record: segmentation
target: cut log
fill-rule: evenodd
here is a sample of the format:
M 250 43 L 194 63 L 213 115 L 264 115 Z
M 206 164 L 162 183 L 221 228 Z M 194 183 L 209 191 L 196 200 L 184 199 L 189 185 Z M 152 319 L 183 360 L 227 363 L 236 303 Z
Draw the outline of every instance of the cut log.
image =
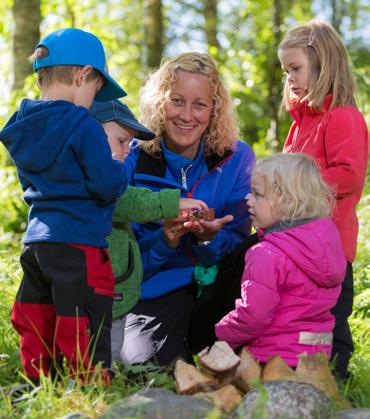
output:
M 225 341 L 217 341 L 211 348 L 207 347 L 198 354 L 200 368 L 207 374 L 217 378 L 220 382 L 223 385 L 231 382 L 235 375 L 238 366 L 240 362 L 240 358 L 236 355 L 230 346 Z
M 240 403 L 242 399 L 241 395 L 235 386 L 229 384 L 215 391 L 206 393 L 202 392 L 194 394 L 194 396 L 204 398 L 211 399 L 215 406 L 221 409 L 227 413 L 231 411 Z
M 243 349 L 240 355 L 240 363 L 237 369 L 236 374 L 232 382 L 232 383 L 244 393 L 246 393 L 252 389 L 255 385 L 254 383 L 260 380 L 261 378 L 262 369 L 259 363 L 247 349 L 243 348 Z
M 331 372 L 327 355 L 323 353 L 317 353 L 313 355 L 309 355 L 305 353 L 298 355 L 298 362 L 296 372 L 298 379 L 302 382 L 308 383 L 322 390 L 330 398 L 336 397 L 338 394 L 338 387 L 335 379 Z
M 187 363 L 180 359 L 178 359 L 175 364 L 174 376 L 175 376 L 176 387 L 179 394 L 186 394 L 190 395 L 202 391 L 209 391 L 213 390 L 218 387 L 218 381 L 214 378 L 206 376 L 196 369 L 196 367 L 192 365 Z
M 280 356 L 275 356 L 269 360 L 263 370 L 262 377 L 262 381 L 265 382 L 277 380 L 292 381 L 299 381 L 295 371 L 291 368 L 284 362 Z

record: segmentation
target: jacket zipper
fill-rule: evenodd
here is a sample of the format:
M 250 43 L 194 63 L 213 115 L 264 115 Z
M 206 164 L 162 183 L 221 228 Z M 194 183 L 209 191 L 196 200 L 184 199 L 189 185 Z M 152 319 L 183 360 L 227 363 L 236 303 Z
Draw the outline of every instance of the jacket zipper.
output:
M 187 191 L 187 171 L 191 168 L 193 164 L 191 164 L 185 168 L 181 168 L 181 173 L 182 185 Z

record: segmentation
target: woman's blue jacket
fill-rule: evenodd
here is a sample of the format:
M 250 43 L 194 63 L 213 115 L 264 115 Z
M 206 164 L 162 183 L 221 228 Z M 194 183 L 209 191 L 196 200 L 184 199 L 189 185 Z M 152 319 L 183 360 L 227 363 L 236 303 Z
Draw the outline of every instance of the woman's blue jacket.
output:
M 175 249 L 169 247 L 165 242 L 160 221 L 156 223 L 134 224 L 133 228 L 139 243 L 144 267 L 144 281 L 142 285 L 142 299 L 151 299 L 165 294 L 191 283 L 194 269 L 197 262 L 208 265 L 212 265 L 218 263 L 249 235 L 251 223 L 247 209 L 245 198 L 250 191 L 250 184 L 251 172 L 255 163 L 255 156 L 251 148 L 245 143 L 238 141 L 234 150 L 227 151 L 222 157 L 216 154 L 204 156 L 201 146 L 195 160 L 189 160 L 180 155 L 169 150 L 162 140 L 161 145 L 162 152 L 160 157 L 154 157 L 143 151 L 137 143 L 132 143 L 131 152 L 126 161 L 126 166 L 130 166 L 133 173 L 131 184 L 138 187 L 145 187 L 156 191 L 166 188 L 180 188 L 182 197 L 189 197 L 205 201 L 210 208 L 214 208 L 216 217 L 220 218 L 229 214 L 233 215 L 233 221 L 225 225 L 208 245 L 197 244 L 196 237 L 190 233 L 182 237 L 180 246 Z

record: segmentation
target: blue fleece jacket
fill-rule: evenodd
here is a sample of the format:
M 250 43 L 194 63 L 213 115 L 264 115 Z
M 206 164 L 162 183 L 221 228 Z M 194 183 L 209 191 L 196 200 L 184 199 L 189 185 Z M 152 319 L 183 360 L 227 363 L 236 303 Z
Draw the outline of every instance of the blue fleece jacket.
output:
M 250 176 L 255 163 L 255 157 L 253 152 L 247 144 L 238 141 L 235 150 L 226 152 L 224 156 L 212 155 L 205 157 L 201 148 L 194 160 L 189 160 L 182 156 L 169 150 L 162 141 L 161 145 L 162 153 L 160 158 L 150 156 L 132 142 L 131 152 L 127 159 L 127 163 L 135 167 L 135 173 L 130 183 L 139 187 L 146 187 L 156 191 L 166 188 L 179 188 L 182 196 L 204 200 L 210 207 L 215 209 L 217 219 L 229 214 L 234 215 L 234 220 L 221 229 L 212 241 L 206 246 L 198 244 L 194 235 L 190 234 L 183 236 L 180 247 L 175 249 L 169 247 L 164 240 L 161 223 L 134 224 L 134 230 L 140 246 L 144 269 L 144 281 L 142 285 L 142 299 L 151 299 L 165 294 L 191 283 L 195 265 L 198 261 L 207 265 L 212 265 L 218 263 L 238 245 L 243 241 L 250 232 L 250 220 L 245 201 L 245 197 L 250 191 Z
M 15 164 L 26 202 L 30 207 L 28 225 L 24 240 L 25 244 L 35 242 L 54 242 L 86 245 L 98 247 L 107 247 L 106 236 L 111 232 L 112 216 L 116 200 L 127 188 L 127 179 L 125 166 L 112 158 L 106 136 L 100 124 L 88 114 L 86 109 L 65 101 L 34 101 L 25 99 L 0 133 L 0 139 L 8 150 Z

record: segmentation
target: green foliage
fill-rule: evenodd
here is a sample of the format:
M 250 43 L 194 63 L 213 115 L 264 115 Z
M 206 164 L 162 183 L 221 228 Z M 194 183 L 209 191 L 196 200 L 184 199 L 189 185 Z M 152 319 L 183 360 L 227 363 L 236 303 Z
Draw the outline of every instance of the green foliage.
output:
M 22 232 L 25 230 L 27 219 L 28 208 L 23 200 L 23 193 L 19 185 L 19 183 L 14 166 L 7 166 L 0 169 L 0 182 L 2 186 L 0 193 L 0 217 L 2 221 L 0 228 L 0 234 L 7 232 L 13 232 L 17 233 Z
M 2 291 L 2 297 L 0 301 L 0 386 L 4 385 L 9 383 L 9 379 L 16 377 L 20 368 L 18 341 L 18 337 L 11 325 L 10 320 L 10 313 L 11 305 L 20 281 L 21 274 L 21 270 L 18 259 L 21 246 L 20 243 L 21 239 L 19 235 L 9 234 L 2 234 L 0 242 L 0 287 Z
M 368 342 L 369 342 L 370 321 L 369 316 L 354 315 L 351 319 L 350 324 L 355 346 L 355 351 L 350 362 L 350 368 L 351 374 L 350 378 L 346 384 L 343 392 L 345 397 L 349 399 L 355 407 L 363 407 L 370 408 L 370 354 Z
M 174 390 L 174 381 L 165 369 L 154 365 L 133 366 L 123 369 L 118 367 L 112 386 L 106 386 L 98 377 L 89 384 L 84 384 L 79 381 L 72 381 L 66 373 L 59 375 L 58 379 L 53 381 L 49 378 L 41 377 L 41 385 L 29 393 L 25 393 L 14 407 L 8 395 L 16 380 L 13 384 L 9 384 L 9 378 L 6 386 L 2 387 L 0 394 L 0 417 L 39 418 L 55 418 L 77 412 L 84 413 L 92 418 L 96 418 L 104 412 L 108 405 L 145 388 L 158 387 Z
M 12 6 L 13 2 L 12 0 L 2 0 L 0 3 L 0 16 L 2 17 L 0 20 L 0 37 L 9 42 L 11 37 L 10 33 L 11 11 Z
M 370 352 L 368 343 L 370 330 L 370 244 L 368 237 L 370 229 L 370 171 L 368 167 L 367 178 L 364 192 L 359 206 L 357 210 L 360 224 L 358 240 L 358 250 L 356 260 L 353 265 L 354 269 L 354 275 L 355 295 L 353 313 L 350 319 L 350 324 L 355 346 L 355 351 L 350 362 L 351 378 L 347 383 L 344 393 L 352 402 L 355 406 L 370 407 Z
M 240 126 L 241 138 L 250 143 L 258 142 L 262 147 L 270 152 L 274 150 L 280 150 L 291 123 L 290 117 L 286 112 L 282 112 L 279 119 L 280 131 L 278 142 L 276 142 L 275 128 L 271 123 L 275 111 L 279 109 L 283 84 L 283 76 L 277 56 L 278 30 L 283 35 L 294 23 L 300 20 L 307 20 L 311 18 L 310 1 L 291 2 L 293 1 L 280 2 L 280 8 L 276 6 L 277 2 L 270 0 L 253 1 L 249 0 L 235 3 L 235 7 L 225 14 L 222 21 L 222 32 L 226 39 L 224 43 L 227 54 L 225 59 L 220 59 L 220 67 L 230 89 L 240 120 Z M 281 25 L 277 22 L 281 18 Z M 237 26 L 240 30 L 234 31 Z
M 117 364 L 117 368 L 118 372 L 113 383 L 114 386 L 122 392 L 122 384 L 127 390 L 127 395 L 143 389 L 144 386 L 166 388 L 172 391 L 175 391 L 175 384 L 167 369 L 163 367 L 159 367 L 153 364 L 139 365 L 133 365 L 125 367 L 124 369 Z
M 370 167 L 368 167 L 367 176 L 365 187 L 361 201 L 357 211 L 359 219 L 359 231 L 357 253 L 356 260 L 353 265 L 354 271 L 354 280 L 356 300 L 355 301 L 355 313 L 362 314 L 369 316 L 369 311 L 370 301 L 369 297 L 370 283 L 370 242 L 368 236 L 370 229 Z
M 125 100 L 134 110 L 137 105 L 137 95 L 142 84 L 146 71 L 143 57 L 144 49 L 143 0 L 133 2 L 128 0 L 107 0 L 103 2 L 98 0 L 87 0 L 79 2 L 72 0 L 67 1 L 57 0 L 42 0 L 42 15 L 46 16 L 42 30 L 42 36 L 55 29 L 69 26 L 82 28 L 96 34 L 102 42 L 105 48 L 110 74 L 128 91 L 128 96 Z
M 96 382 L 92 385 L 81 386 L 81 383 L 72 383 L 66 375 L 60 382 L 54 382 L 48 378 L 41 377 L 41 386 L 36 388 L 31 392 L 23 395 L 20 401 L 13 406 L 7 392 L 10 388 L 3 389 L 3 398 L 0 413 L 1 417 L 24 418 L 36 419 L 41 418 L 57 418 L 76 411 L 83 413 L 92 418 L 96 418 L 103 413 L 107 406 L 107 402 L 110 398 L 105 386 L 102 383 Z

